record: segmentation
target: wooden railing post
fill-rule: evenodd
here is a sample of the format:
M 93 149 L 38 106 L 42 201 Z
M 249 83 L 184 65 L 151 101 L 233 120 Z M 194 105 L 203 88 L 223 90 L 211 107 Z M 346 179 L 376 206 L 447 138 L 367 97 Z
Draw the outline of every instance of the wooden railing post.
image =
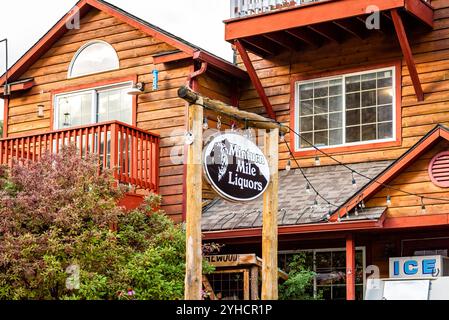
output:
M 118 129 L 118 125 L 117 123 L 113 123 L 112 125 L 111 123 L 111 137 L 110 164 L 110 168 L 113 169 L 113 173 L 114 179 L 118 180 Z
M 202 282 L 202 253 L 201 224 L 202 202 L 202 176 L 201 159 L 203 142 L 202 135 L 203 107 L 201 106 L 202 102 L 197 102 L 197 104 L 190 105 L 188 114 L 189 127 L 194 138 L 194 142 L 187 147 L 187 172 L 186 181 L 187 187 L 186 226 L 186 263 L 185 286 L 185 300 L 201 300 Z

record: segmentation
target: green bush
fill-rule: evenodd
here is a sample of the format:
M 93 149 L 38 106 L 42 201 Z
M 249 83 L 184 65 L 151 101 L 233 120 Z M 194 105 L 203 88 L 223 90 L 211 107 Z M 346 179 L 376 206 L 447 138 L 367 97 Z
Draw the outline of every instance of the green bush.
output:
M 306 262 L 306 258 L 304 253 L 299 253 L 301 254 L 294 255 L 288 266 L 289 272 L 288 274 L 289 276 L 288 280 L 281 284 L 279 288 L 279 300 L 310 300 L 318 298 L 313 296 L 313 280 L 315 273 L 308 268 Z
M 17 164 L 12 169 L 0 168 L 0 272 L 0 299 L 95 300 L 100 299 L 182 299 L 184 291 L 185 257 L 185 233 L 180 225 L 176 225 L 162 212 L 158 210 L 161 199 L 155 195 L 149 196 L 143 206 L 128 213 L 116 205 L 124 191 L 114 186 L 110 171 L 98 176 L 97 162 L 93 159 L 82 160 L 73 148 L 67 148 L 58 155 L 47 155 L 40 161 L 26 166 Z M 206 271 L 211 269 L 205 265 Z

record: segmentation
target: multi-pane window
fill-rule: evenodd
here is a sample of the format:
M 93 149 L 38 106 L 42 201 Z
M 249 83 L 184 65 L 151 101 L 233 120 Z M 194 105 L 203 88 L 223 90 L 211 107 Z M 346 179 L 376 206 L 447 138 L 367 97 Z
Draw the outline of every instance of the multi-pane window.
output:
M 304 254 L 305 265 L 303 267 L 315 273 L 311 292 L 306 292 L 317 298 L 328 300 L 346 300 L 346 250 L 337 248 L 335 249 L 322 249 L 299 251 L 294 252 L 292 251 L 281 252 L 279 255 L 279 267 L 283 270 L 289 272 L 289 264 L 294 256 L 298 254 Z M 366 267 L 365 256 L 365 249 L 361 247 L 356 249 L 356 300 L 363 300 L 364 288 L 365 280 L 364 271 Z
M 335 146 L 389 140 L 394 139 L 395 126 L 394 121 L 395 99 L 394 68 L 390 68 L 360 73 L 343 75 L 330 78 L 298 82 L 296 86 L 296 104 L 295 125 L 302 137 L 296 139 L 296 149 L 303 149 L 310 148 L 312 144 L 318 147 L 331 147 Z
M 59 129 L 90 124 L 107 121 L 116 120 L 132 124 L 132 96 L 128 95 L 127 93 L 131 87 L 132 83 L 126 83 L 108 87 L 104 87 L 77 92 L 57 95 L 55 99 L 55 128 Z

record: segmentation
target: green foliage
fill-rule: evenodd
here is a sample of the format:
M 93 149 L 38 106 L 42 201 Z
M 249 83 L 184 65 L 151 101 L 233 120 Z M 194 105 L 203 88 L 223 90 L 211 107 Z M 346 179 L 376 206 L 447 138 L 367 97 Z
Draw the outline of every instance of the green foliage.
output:
M 313 294 L 313 280 L 315 273 L 308 268 L 306 262 L 306 258 L 304 253 L 299 253 L 301 254 L 294 255 L 288 266 L 290 271 L 289 272 L 289 279 L 279 286 L 279 300 L 310 300 L 314 299 Z
M 3 120 L 0 120 L 0 137 L 3 137 L 3 129 L 4 127 Z
M 12 170 L 0 168 L 0 267 L 0 299 L 90 300 L 117 299 L 125 300 L 136 299 L 182 299 L 184 291 L 185 257 L 185 234 L 181 225 L 175 225 L 159 208 L 161 200 L 160 196 L 150 195 L 143 206 L 127 214 L 116 205 L 123 192 L 114 186 L 111 174 L 107 172 L 99 176 L 96 160 L 82 160 L 73 149 L 68 148 L 59 155 L 46 156 L 40 162 L 24 166 L 17 163 Z M 205 265 L 206 272 L 211 270 L 210 266 Z

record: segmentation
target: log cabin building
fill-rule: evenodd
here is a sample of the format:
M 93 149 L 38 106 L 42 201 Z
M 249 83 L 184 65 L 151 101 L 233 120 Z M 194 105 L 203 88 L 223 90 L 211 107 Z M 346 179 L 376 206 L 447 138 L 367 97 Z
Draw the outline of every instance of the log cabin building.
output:
M 327 299 L 363 299 L 367 279 L 373 270 L 383 279 L 389 276 L 389 258 L 426 255 L 449 255 L 449 79 L 449 0 L 361 0 L 231 1 L 231 18 L 225 21 L 225 40 L 235 47 L 235 63 L 230 63 L 102 0 L 82 0 L 0 78 L 0 93 L 4 101 L 4 137 L 0 141 L 0 162 L 6 164 L 19 157 L 35 160 L 46 150 L 57 152 L 62 144 L 76 143 L 82 153 L 95 152 L 103 167 L 115 168 L 116 179 L 133 187 L 123 202 L 129 207 L 137 205 L 148 192 L 154 191 L 163 196 L 163 209 L 178 222 L 185 220 L 186 187 L 184 134 L 188 129 L 187 104 L 177 96 L 178 87 L 186 84 L 203 95 L 248 111 L 271 117 L 291 129 L 279 142 L 279 262 L 282 269 L 293 254 L 303 251 L 310 266 L 317 274 L 312 290 Z M 234 204 L 221 199 L 207 186 L 203 190 L 204 202 L 202 225 L 204 241 L 225 244 L 222 253 L 261 255 L 261 198 L 246 204 Z M 217 127 L 218 115 L 208 113 L 208 126 Z M 80 19 L 79 28 L 68 27 L 78 15 Z M 228 293 L 244 299 L 242 291 Z M 231 124 L 224 118 L 224 127 Z
M 13 157 L 38 158 L 46 149 L 56 153 L 61 145 L 75 142 L 83 154 L 88 151 L 98 154 L 104 167 L 119 168 L 117 175 L 120 182 L 131 185 L 133 189 L 122 202 L 129 208 L 137 206 L 148 192 L 155 191 L 163 196 L 163 209 L 177 222 L 181 222 L 185 196 L 183 155 L 186 120 L 186 102 L 177 96 L 177 91 L 180 86 L 188 84 L 198 92 L 230 104 L 234 98 L 230 88 L 248 79 L 246 72 L 208 52 L 104 1 L 81 0 L 8 70 L 7 94 L 5 96 L 5 74 L 0 81 L 0 93 L 4 101 L 4 136 L 0 143 L 0 163 L 10 163 Z
M 379 0 L 251 1 L 231 1 L 231 18 L 225 21 L 225 39 L 236 47 L 236 64 L 248 72 L 252 85 L 240 91 L 239 108 L 272 117 L 292 130 L 284 137 L 288 144 L 279 142 L 279 191 L 278 236 L 279 266 L 285 269 L 292 255 L 303 251 L 310 267 L 317 273 L 312 290 L 326 299 L 363 299 L 369 277 L 390 278 L 389 258 L 436 255 L 447 256 L 449 248 L 449 191 L 447 181 L 449 174 L 449 119 L 447 71 L 449 67 L 449 0 Z M 204 207 L 202 228 L 205 240 L 226 244 L 222 252 L 236 254 L 261 253 L 262 217 L 262 199 L 244 205 L 230 203 L 218 198 Z

